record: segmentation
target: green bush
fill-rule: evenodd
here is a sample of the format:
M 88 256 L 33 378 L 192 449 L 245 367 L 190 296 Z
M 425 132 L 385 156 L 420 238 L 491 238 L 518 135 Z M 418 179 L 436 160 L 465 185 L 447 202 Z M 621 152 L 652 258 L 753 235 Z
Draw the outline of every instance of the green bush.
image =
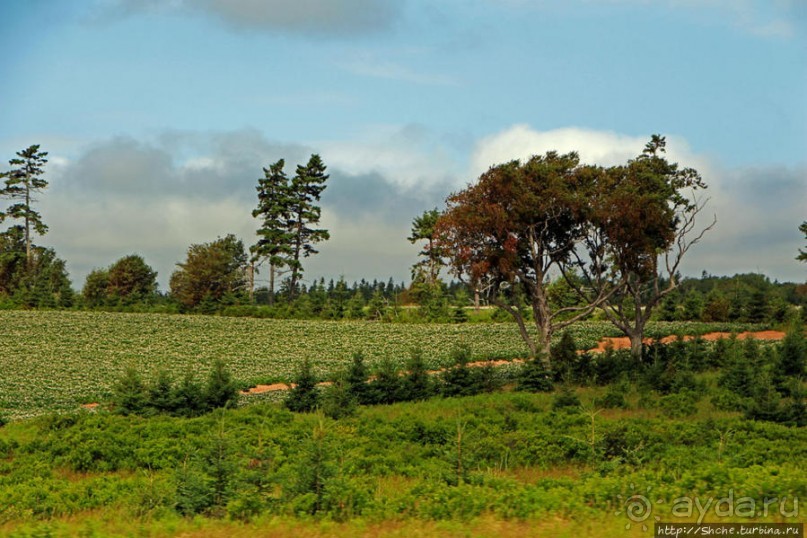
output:
M 552 390 L 553 386 L 552 377 L 550 372 L 541 356 L 537 356 L 524 362 L 518 375 L 517 390 L 531 392 L 548 392 Z
M 319 392 L 311 366 L 308 360 L 304 360 L 301 365 L 294 380 L 295 386 L 289 391 L 287 396 L 284 401 L 285 408 L 295 412 L 310 412 L 317 408 L 319 404 Z

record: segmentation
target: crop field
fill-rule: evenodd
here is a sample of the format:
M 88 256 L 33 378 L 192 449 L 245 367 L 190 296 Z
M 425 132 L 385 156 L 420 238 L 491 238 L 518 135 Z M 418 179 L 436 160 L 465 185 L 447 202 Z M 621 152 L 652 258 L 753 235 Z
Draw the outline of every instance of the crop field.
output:
M 443 324 L 389 324 L 368 322 L 275 320 L 205 316 L 42 311 L 0 311 L 0 413 L 10 418 L 23 418 L 53 411 L 75 409 L 79 404 L 107 399 L 115 381 L 128 366 L 133 366 L 148 380 L 163 368 L 179 377 L 190 371 L 199 376 L 204 376 L 215 359 L 224 359 L 238 382 L 243 385 L 290 380 L 300 361 L 308 357 L 318 374 L 325 375 L 347 364 L 355 352 L 362 352 L 370 366 L 387 356 L 403 366 L 413 346 L 421 348 L 429 366 L 434 367 L 448 365 L 453 349 L 463 345 L 470 346 L 474 358 L 511 358 L 524 356 L 525 348 L 513 323 Z M 653 337 L 671 334 L 699 334 L 714 330 L 743 330 L 740 325 L 683 323 L 658 323 L 649 328 L 648 335 Z M 618 332 L 607 323 L 591 322 L 574 325 L 572 331 L 580 348 L 591 348 L 602 336 L 618 336 Z

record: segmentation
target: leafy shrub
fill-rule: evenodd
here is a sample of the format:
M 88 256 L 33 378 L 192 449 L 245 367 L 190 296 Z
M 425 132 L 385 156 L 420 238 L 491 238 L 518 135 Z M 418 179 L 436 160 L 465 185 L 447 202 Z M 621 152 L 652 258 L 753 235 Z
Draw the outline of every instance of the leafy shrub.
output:
M 658 405 L 662 413 L 666 416 L 672 418 L 681 418 L 693 415 L 696 411 L 696 405 L 699 399 L 697 394 L 691 391 L 683 391 L 664 396 L 659 399 Z
M 553 399 L 552 406 L 552 410 L 576 411 L 581 408 L 581 401 L 577 395 L 570 386 L 564 385 Z

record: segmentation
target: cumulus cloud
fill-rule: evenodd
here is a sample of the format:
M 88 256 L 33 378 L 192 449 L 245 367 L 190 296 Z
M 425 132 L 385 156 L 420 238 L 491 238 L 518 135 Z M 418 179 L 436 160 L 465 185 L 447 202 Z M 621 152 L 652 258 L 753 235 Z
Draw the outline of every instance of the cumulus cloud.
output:
M 246 29 L 251 30 L 322 36 L 349 36 L 358 34 L 379 32 L 390 28 L 398 17 L 402 2 L 395 0 L 168 0 L 115 0 L 112 5 L 115 11 L 129 14 L 149 12 L 168 12 L 205 15 L 229 27 L 241 30 Z

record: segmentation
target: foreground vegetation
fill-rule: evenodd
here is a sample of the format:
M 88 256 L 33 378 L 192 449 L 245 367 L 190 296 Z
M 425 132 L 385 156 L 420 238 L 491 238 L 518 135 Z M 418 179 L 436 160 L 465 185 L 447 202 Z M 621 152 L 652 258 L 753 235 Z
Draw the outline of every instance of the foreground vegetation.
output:
M 752 498 L 761 506 L 765 498 L 787 499 L 781 514 L 778 500 L 765 519 L 785 520 L 793 509 L 792 498 L 807 496 L 807 480 L 800 471 L 807 460 L 807 430 L 745 419 L 701 401 L 695 414 L 686 419 L 672 418 L 642 400 L 637 384 L 628 389 L 628 408 L 607 410 L 591 404 L 605 389 L 577 389 L 582 406 L 559 406 L 557 394 L 502 393 L 360 408 L 355 416 L 336 421 L 319 414 L 293 414 L 276 405 L 259 405 L 233 410 L 221 410 L 197 419 L 123 417 L 100 412 L 53 416 L 9 424 L 0 431 L 0 531 L 7 536 L 49 536 L 170 535 L 178 532 L 211 536 L 284 526 L 341 536 L 359 535 L 370 529 L 422 529 L 421 535 L 446 534 L 477 528 L 504 529 L 504 536 L 543 526 L 576 535 L 584 521 L 596 527 L 584 535 L 618 535 L 631 520 L 625 516 L 625 500 L 636 493 L 651 494 L 654 514 L 670 521 L 672 501 L 682 496 Z
M 169 359 L 142 378 L 131 361 L 119 374 L 96 378 L 109 386 L 110 400 L 95 410 L 76 410 L 10 422 L 0 429 L 0 533 L 5 536 L 247 536 L 255 534 L 353 536 L 519 536 L 544 533 L 554 536 L 624 536 L 628 526 L 636 536 L 656 521 L 798 521 L 798 500 L 807 496 L 807 439 L 804 377 L 807 361 L 803 326 L 793 324 L 784 342 L 771 344 L 731 339 L 710 344 L 698 339 L 648 347 L 638 363 L 628 350 L 592 355 L 576 353 L 571 332 L 562 337 L 548 366 L 540 358 L 502 369 L 465 367 L 471 357 L 465 340 L 475 332 L 455 333 L 458 345 L 442 347 L 450 330 L 513 330 L 513 324 L 413 325 L 306 322 L 296 329 L 333 341 L 346 332 L 378 327 L 376 347 L 397 328 L 434 329 L 434 345 L 421 352 L 387 347 L 363 368 L 361 354 L 329 362 L 314 359 L 335 344 L 289 332 L 284 335 L 317 345 L 285 366 L 298 384 L 283 402 L 235 407 L 233 379 L 219 356 L 240 357 L 251 351 L 248 342 L 277 343 L 280 326 L 291 332 L 289 322 L 234 318 L 41 312 L 29 318 L 16 311 L 14 327 L 37 321 L 68 340 L 62 352 L 92 340 L 103 352 L 79 347 L 67 364 L 81 376 L 98 369 L 96 362 L 115 351 L 132 353 L 151 342 L 149 356 Z M 200 407 L 181 406 L 188 385 L 175 374 L 210 356 L 205 382 L 194 391 Z M 43 354 L 45 329 L 34 339 L 21 329 L 4 340 L 28 347 L 30 364 L 38 352 L 58 372 L 57 353 Z M 327 371 L 334 384 L 317 389 L 311 381 L 311 364 Z M 433 361 L 450 367 L 438 375 L 425 377 L 425 350 Z M 645 513 L 636 518 L 635 500 L 646 500 Z M 169 371 L 170 359 L 188 361 L 181 368 Z M 401 377 L 393 357 L 411 370 Z M 91 322 L 110 323 L 102 334 Z M 228 366 L 237 375 L 237 361 Z
M 422 348 L 427 368 L 450 366 L 452 350 L 460 346 L 470 346 L 473 360 L 524 357 L 525 348 L 513 323 L 408 325 L 341 321 L 337 322 L 257 319 L 149 314 L 131 314 L 60 311 L 0 311 L 0 413 L 10 418 L 21 418 L 58 410 L 72 410 L 85 403 L 109 400 L 115 380 L 130 366 L 148 381 L 161 370 L 167 370 L 177 379 L 190 372 L 202 381 L 218 358 L 226 363 L 241 389 L 260 383 L 290 381 L 302 360 L 309 359 L 316 375 L 322 377 L 348 364 L 354 353 L 362 353 L 371 368 L 387 357 L 402 368 L 414 346 Z M 697 324 L 676 322 L 652 324 L 648 332 L 653 337 L 675 334 L 701 334 L 715 330 L 743 330 L 752 326 L 732 324 Z M 592 348 L 602 336 L 619 336 L 618 332 L 607 323 L 588 322 L 574 325 L 570 330 L 580 348 Z

